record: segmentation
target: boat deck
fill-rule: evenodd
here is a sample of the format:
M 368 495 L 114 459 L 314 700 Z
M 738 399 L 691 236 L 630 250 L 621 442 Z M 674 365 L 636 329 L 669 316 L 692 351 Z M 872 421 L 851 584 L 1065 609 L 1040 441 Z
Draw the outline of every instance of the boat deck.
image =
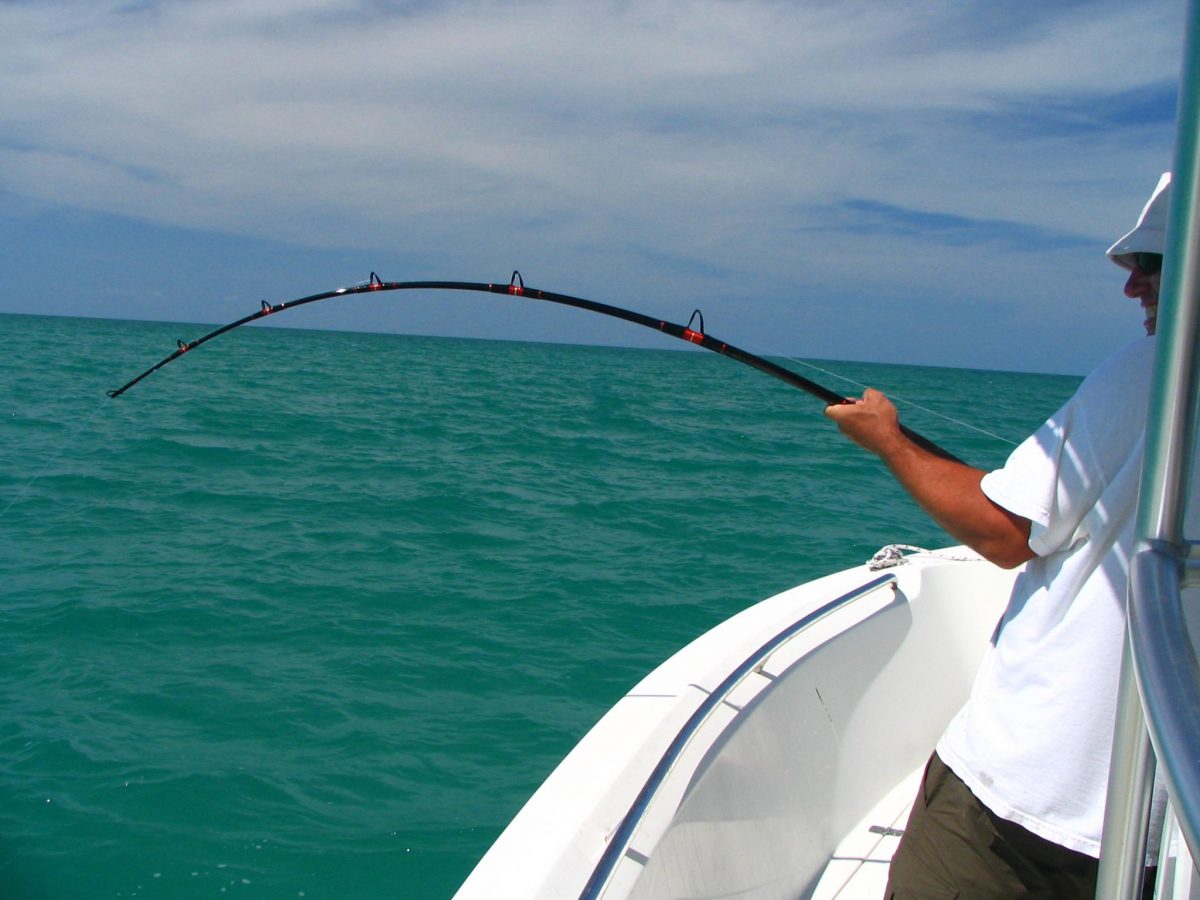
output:
M 943 554 L 924 554 L 883 575 L 859 566 L 815 580 L 753 605 L 688 644 L 645 677 L 598 722 L 536 792 L 460 888 L 457 899 L 594 897 L 633 898 L 780 896 L 879 900 L 885 890 L 890 862 L 910 810 L 930 748 L 964 699 L 1015 576 L 953 549 Z M 921 696 L 917 710 L 906 700 Z
M 876 900 L 884 895 L 890 862 L 909 814 L 921 780 L 922 769 L 912 773 L 887 794 L 841 842 L 812 895 L 812 900 L 856 900 L 861 897 Z

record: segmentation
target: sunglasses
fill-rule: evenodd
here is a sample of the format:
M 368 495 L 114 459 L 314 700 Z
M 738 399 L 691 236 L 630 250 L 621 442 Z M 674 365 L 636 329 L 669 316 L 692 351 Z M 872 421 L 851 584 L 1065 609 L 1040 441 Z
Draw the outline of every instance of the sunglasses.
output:
M 1133 254 L 1134 262 L 1137 268 L 1147 275 L 1152 275 L 1161 271 L 1163 263 L 1163 255 L 1161 254 L 1146 252 L 1138 252 Z

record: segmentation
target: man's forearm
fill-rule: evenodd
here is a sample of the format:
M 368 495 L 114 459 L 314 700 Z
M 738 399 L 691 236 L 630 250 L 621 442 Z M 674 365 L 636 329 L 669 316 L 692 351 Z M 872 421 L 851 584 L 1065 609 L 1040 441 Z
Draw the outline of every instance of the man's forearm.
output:
M 1035 556 L 1028 544 L 1031 522 L 994 504 L 982 491 L 980 483 L 985 473 L 964 464 L 947 460 L 918 446 L 900 431 L 898 413 L 891 401 L 878 391 L 867 389 L 862 399 L 828 407 L 825 412 L 849 438 L 881 459 L 899 482 L 940 526 L 957 539 L 998 565 L 1009 568 L 1020 564 Z
M 1017 566 L 1035 556 L 1028 543 L 1031 523 L 997 505 L 984 494 L 980 485 L 984 472 L 966 465 L 941 458 L 917 446 L 901 436 L 900 440 L 878 454 L 898 481 L 935 522 L 955 538 L 996 564 L 1006 568 Z

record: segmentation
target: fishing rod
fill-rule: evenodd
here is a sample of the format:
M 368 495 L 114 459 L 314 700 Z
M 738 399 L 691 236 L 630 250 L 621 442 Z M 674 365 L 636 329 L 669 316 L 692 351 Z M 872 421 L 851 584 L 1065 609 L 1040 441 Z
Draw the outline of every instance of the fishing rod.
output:
M 176 350 L 117 389 L 106 392 L 112 399 L 120 396 L 147 377 L 186 353 L 215 338 L 246 324 L 286 310 L 335 297 L 374 292 L 412 290 L 448 290 L 500 294 L 550 302 L 599 313 L 650 328 L 743 363 L 817 397 L 827 405 L 847 404 L 847 398 L 786 368 L 706 334 L 701 310 L 695 310 L 686 326 L 658 319 L 632 310 L 578 297 L 526 287 L 520 272 L 514 271 L 508 284 L 443 281 L 384 282 L 373 271 L 368 281 L 351 286 L 324 292 L 273 305 L 262 301 L 260 310 L 220 327 L 190 342 L 178 341 Z M 958 462 L 962 461 L 931 441 L 901 425 L 906 436 L 921 447 L 941 457 Z M 699 330 L 693 330 L 692 324 L 698 324 Z

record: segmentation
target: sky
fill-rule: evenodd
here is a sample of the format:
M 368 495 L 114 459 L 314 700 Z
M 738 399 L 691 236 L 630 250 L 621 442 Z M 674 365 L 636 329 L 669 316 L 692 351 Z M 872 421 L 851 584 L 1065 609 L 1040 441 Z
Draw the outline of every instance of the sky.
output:
M 700 307 L 709 333 L 757 354 L 1082 374 L 1141 330 L 1142 310 L 1122 296 L 1123 272 L 1103 258 L 1106 247 L 1132 226 L 1160 173 L 1172 167 L 1184 1 L 958 0 L 506 0 L 179 0 L 0 0 L 0 312 L 220 324 L 278 302 L 368 279 L 506 282 L 516 268 L 528 286 L 595 299 L 683 324 Z M 686 344 L 594 314 L 500 296 L 404 293 L 335 299 L 273 318 L 273 326 L 672 348 Z M 170 350 L 147 347 L 148 362 Z

